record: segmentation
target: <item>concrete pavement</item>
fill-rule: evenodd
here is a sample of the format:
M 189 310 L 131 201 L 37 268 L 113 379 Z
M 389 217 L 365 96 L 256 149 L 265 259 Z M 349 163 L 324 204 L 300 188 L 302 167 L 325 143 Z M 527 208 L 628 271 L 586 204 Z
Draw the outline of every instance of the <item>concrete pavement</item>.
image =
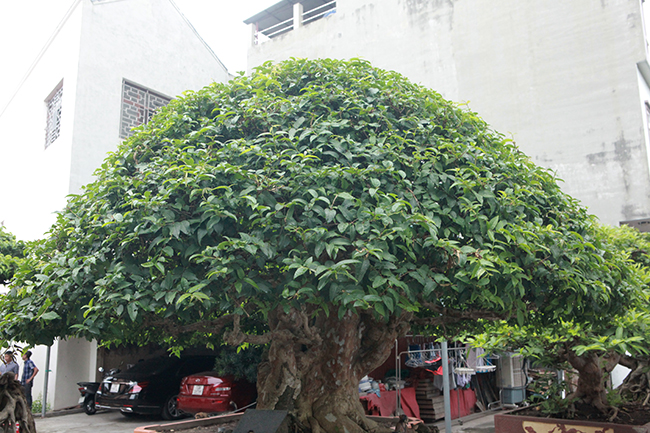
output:
M 473 414 L 465 417 L 460 420 L 452 420 L 452 433 L 495 433 L 494 422 L 494 411 L 490 411 L 488 412 Z M 441 433 L 445 431 L 445 425 L 444 420 L 435 424 L 439 429 Z
M 83 412 L 69 413 L 64 415 L 52 416 L 48 416 L 44 419 L 39 417 L 35 418 L 36 427 L 37 433 L 68 433 L 72 432 L 79 433 L 133 433 L 136 427 L 144 426 L 154 424 L 161 424 L 168 423 L 159 418 L 148 416 L 138 416 L 134 415 L 128 418 L 122 415 L 117 411 L 99 411 L 94 415 L 89 416 Z
M 80 433 L 133 433 L 135 428 L 155 424 L 165 424 L 172 421 L 161 421 L 160 417 L 148 416 L 137 416 L 125 417 L 116 411 L 99 411 L 96 415 L 89 416 L 82 412 L 78 412 L 44 418 L 35 418 L 37 433 L 67 433 L 71 432 Z M 452 420 L 452 433 L 494 433 L 494 412 L 472 414 L 462 419 L 462 424 L 457 420 Z M 444 432 L 444 421 L 434 424 L 439 428 L 441 433 Z

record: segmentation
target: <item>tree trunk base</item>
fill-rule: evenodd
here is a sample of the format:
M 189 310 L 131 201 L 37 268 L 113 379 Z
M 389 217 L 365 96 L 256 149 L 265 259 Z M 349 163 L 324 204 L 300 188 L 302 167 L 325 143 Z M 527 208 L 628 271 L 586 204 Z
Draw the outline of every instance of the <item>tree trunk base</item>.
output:
M 626 400 L 638 402 L 644 405 L 648 404 L 650 400 L 650 363 L 646 360 L 636 360 L 636 364 L 632 370 L 624 380 L 618 389 L 619 394 Z
M 0 376 L 0 427 L 3 433 L 16 433 L 16 423 L 19 423 L 19 432 L 24 433 L 36 433 L 35 423 L 30 408 L 27 403 L 22 386 L 15 378 L 15 376 L 11 371 Z

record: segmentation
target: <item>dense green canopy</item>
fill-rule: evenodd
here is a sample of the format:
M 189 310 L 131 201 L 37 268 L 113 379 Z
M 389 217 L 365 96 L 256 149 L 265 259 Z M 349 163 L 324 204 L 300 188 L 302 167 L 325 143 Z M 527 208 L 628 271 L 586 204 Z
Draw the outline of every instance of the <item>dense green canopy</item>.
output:
M 24 256 L 25 243 L 16 240 L 15 236 L 7 231 L 4 226 L 0 225 L 0 284 L 7 284 L 12 278 L 20 263 Z
M 608 245 L 603 255 L 604 260 L 612 260 L 612 254 L 629 256 L 629 263 L 624 267 L 627 280 L 634 289 L 617 310 L 610 311 L 602 320 L 587 320 L 579 316 L 544 323 L 542 327 L 538 321 L 531 320 L 522 326 L 518 326 L 504 322 L 491 322 L 483 333 L 469 338 L 473 345 L 492 351 L 519 351 L 528 359 L 536 360 L 540 365 L 578 372 L 578 379 L 564 400 L 559 394 L 543 403 L 542 410 L 557 414 L 561 417 L 570 416 L 570 405 L 577 401 L 590 404 L 605 413 L 611 412 L 612 420 L 618 413 L 611 405 L 611 401 L 620 401 L 620 396 L 614 399 L 607 397 L 609 391 L 607 381 L 609 374 L 620 363 L 635 371 L 615 393 L 621 393 L 624 397 L 644 401 L 650 392 L 646 375 L 648 371 L 650 316 L 648 309 L 648 283 L 650 279 L 650 235 L 629 227 L 616 227 L 602 226 L 597 230 L 601 243 Z
M 227 84 L 214 84 L 173 101 L 147 125 L 110 155 L 81 195 L 72 197 L 44 242 L 31 250 L 31 265 L 24 268 L 4 302 L 2 331 L 16 339 L 45 344 L 56 336 L 77 335 L 114 341 L 208 341 L 226 325 L 255 320 L 255 333 L 267 330 L 264 321 L 271 310 L 307 309 L 341 317 L 348 311 L 369 313 L 379 322 L 412 314 L 423 323 L 439 324 L 476 317 L 518 317 L 522 323 L 532 309 L 541 321 L 565 317 L 600 322 L 629 296 L 624 258 L 606 254 L 596 236 L 593 218 L 574 200 L 561 191 L 552 172 L 534 165 L 510 140 L 492 130 L 477 115 L 443 99 L 439 94 L 409 82 L 402 75 L 373 68 L 366 61 L 293 60 L 259 67 L 250 77 L 239 76 Z

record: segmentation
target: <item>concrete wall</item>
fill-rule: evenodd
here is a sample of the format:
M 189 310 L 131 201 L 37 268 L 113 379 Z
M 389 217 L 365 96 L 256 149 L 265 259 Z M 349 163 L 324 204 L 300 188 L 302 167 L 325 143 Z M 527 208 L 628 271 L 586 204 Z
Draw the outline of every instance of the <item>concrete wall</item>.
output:
M 80 192 L 82 186 L 92 180 L 92 174 L 101 164 L 107 152 L 115 150 L 119 142 L 119 132 L 122 80 L 126 79 L 172 97 L 188 89 L 197 90 L 215 81 L 227 81 L 229 76 L 223 64 L 197 34 L 170 0 L 136 0 L 122 1 L 80 0 L 29 74 L 27 80 L 0 119 L 0 160 L 3 164 L 0 174 L 0 221 L 21 240 L 41 239 L 55 220 L 55 212 L 64 208 L 67 194 Z M 50 372 L 47 398 L 53 410 L 76 405 L 79 397 L 76 382 L 96 380 L 97 345 L 84 340 L 71 339 L 54 342 L 50 355 Z M 45 150 L 44 146 L 46 118 L 45 99 L 63 79 L 62 125 L 60 137 Z M 46 367 L 46 347 L 36 347 L 32 358 L 41 371 L 37 376 L 33 393 L 35 398 L 42 394 Z
M 225 82 L 230 78 L 226 69 L 169 0 L 132 0 L 113 2 L 84 2 L 79 66 L 78 103 L 76 107 L 69 192 L 78 193 L 81 186 L 88 183 L 94 170 L 100 166 L 108 151 L 115 150 L 119 140 L 119 133 L 122 81 L 126 79 L 171 97 L 176 97 L 186 90 L 198 90 L 214 81 Z
M 337 13 L 251 48 L 248 54 L 248 70 L 267 60 L 279 61 L 293 57 L 365 58 L 376 66 L 401 72 L 412 80 L 438 91 L 448 99 L 467 103 L 497 130 L 513 137 L 521 149 L 537 163 L 552 169 L 565 181 L 564 190 L 580 200 L 605 223 L 617 225 L 619 221 L 650 216 L 650 181 L 643 115 L 639 105 L 639 85 L 636 63 L 647 58 L 640 0 L 573 0 L 569 2 L 524 2 L 517 0 L 337 0 Z
M 41 238 L 55 220 L 55 211 L 63 208 L 68 191 L 70 164 L 76 95 L 77 69 L 80 39 L 81 17 L 81 8 L 77 7 L 56 36 L 9 106 L 0 117 L 0 161 L 2 165 L 0 172 L 0 220 L 18 239 L 27 240 Z M 62 79 L 63 83 L 61 130 L 59 138 L 46 149 L 45 145 L 46 109 L 45 100 Z

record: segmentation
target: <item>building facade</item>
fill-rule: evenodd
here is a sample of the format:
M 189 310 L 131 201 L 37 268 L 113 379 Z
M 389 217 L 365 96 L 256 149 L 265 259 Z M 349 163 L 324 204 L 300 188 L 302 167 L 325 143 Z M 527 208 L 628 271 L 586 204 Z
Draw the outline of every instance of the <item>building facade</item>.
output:
M 90 182 L 108 152 L 115 150 L 122 139 L 131 134 L 131 127 L 147 122 L 155 110 L 186 90 L 198 90 L 214 81 L 223 82 L 229 79 L 228 71 L 171 0 L 78 0 L 71 7 L 8 105 L 0 108 L 0 161 L 4 162 L 0 175 L 0 221 L 22 241 L 42 238 L 56 218 L 55 212 L 64 208 L 67 195 L 79 193 L 84 185 Z M 97 344 L 73 339 L 56 342 L 51 348 L 47 399 L 53 410 L 76 405 L 79 396 L 76 381 L 95 381 L 97 364 Z M 46 366 L 45 347 L 37 347 L 33 358 L 41 371 L 35 381 L 34 398 L 41 394 Z
M 567 2 L 539 2 L 515 0 L 456 0 L 436 1 L 414 0 L 284 0 L 245 21 L 251 26 L 251 44 L 248 54 L 248 70 L 268 60 L 279 61 L 291 58 L 365 58 L 375 66 L 396 71 L 452 100 L 468 106 L 497 130 L 510 138 L 539 165 L 550 168 L 564 181 L 563 189 L 581 202 L 604 223 L 613 224 L 650 218 L 650 188 L 648 118 L 650 114 L 650 71 L 641 0 L 574 0 Z

